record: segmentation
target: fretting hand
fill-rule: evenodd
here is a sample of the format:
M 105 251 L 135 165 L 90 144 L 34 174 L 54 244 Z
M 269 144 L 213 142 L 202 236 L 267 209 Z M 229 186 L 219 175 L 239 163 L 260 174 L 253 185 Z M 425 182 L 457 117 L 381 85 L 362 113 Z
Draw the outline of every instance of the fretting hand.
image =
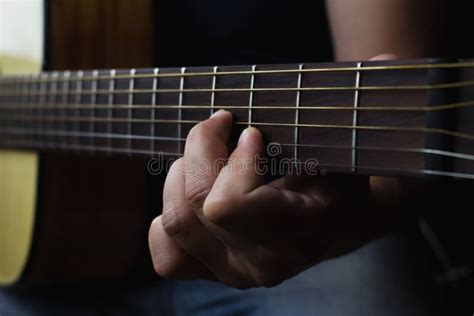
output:
M 344 176 L 288 176 L 266 184 L 255 168 L 256 156 L 262 155 L 264 146 L 261 133 L 255 128 L 246 128 L 241 135 L 236 149 L 228 156 L 227 144 L 229 140 L 232 123 L 232 113 L 221 110 L 192 129 L 187 138 L 184 156 L 173 164 L 165 181 L 163 204 L 163 214 L 154 220 L 149 235 L 151 252 L 156 272 L 162 277 L 184 279 L 204 278 L 218 281 L 233 287 L 242 288 L 258 286 L 274 286 L 322 260 L 342 254 L 361 245 L 386 229 L 388 216 L 375 211 L 378 198 L 373 195 L 372 187 L 380 187 L 380 181 L 370 181 L 368 177 Z M 385 191 L 377 190 L 377 196 L 387 195 Z

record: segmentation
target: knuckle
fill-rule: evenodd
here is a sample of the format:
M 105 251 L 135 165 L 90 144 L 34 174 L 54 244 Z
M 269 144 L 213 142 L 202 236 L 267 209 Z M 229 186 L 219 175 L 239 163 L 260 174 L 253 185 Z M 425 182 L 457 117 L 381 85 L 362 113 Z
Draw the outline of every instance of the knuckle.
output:
M 186 234 L 187 227 L 184 214 L 178 211 L 174 206 L 170 205 L 163 209 L 162 216 L 162 223 L 164 231 L 170 236 L 174 236 L 178 234 Z
M 188 134 L 186 142 L 192 142 L 208 138 L 209 134 L 205 125 L 205 122 L 202 122 L 192 127 Z
M 157 217 L 155 217 L 150 225 L 150 234 L 153 233 L 154 233 L 158 230 L 159 226 L 160 224 L 161 226 L 161 222 L 162 222 L 159 216 Z
M 203 210 L 204 217 L 210 222 L 216 225 L 221 225 L 225 224 L 231 220 L 232 215 L 230 210 L 230 206 L 234 204 L 230 199 L 226 198 L 219 198 L 221 199 L 216 199 L 204 205 Z
M 168 175 L 175 172 L 177 168 L 177 171 L 181 172 L 183 168 L 184 164 L 184 158 L 182 157 L 178 159 L 174 161 L 173 161 L 170 167 Z
M 199 181 L 192 181 L 186 186 L 185 195 L 187 201 L 193 209 L 201 208 L 211 189 L 204 180 Z
M 169 168 L 165 181 L 165 185 L 164 196 L 165 198 L 174 193 L 173 190 L 169 190 L 170 186 L 169 182 L 170 183 L 172 183 L 174 179 L 175 180 L 176 180 L 180 177 L 185 176 L 186 167 L 185 160 L 183 157 L 180 158 L 174 161 L 171 160 L 172 164 L 169 167 Z

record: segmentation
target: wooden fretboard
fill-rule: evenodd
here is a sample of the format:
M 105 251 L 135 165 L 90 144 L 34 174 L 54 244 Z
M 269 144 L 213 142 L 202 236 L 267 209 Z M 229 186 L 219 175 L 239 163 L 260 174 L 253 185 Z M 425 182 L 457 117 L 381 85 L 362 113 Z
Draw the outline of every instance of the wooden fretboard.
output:
M 474 178 L 474 62 L 464 61 L 453 63 L 425 60 L 276 65 L 230 66 L 217 67 L 46 72 L 33 76 L 4 77 L 0 78 L 0 147 L 106 153 L 111 154 L 180 156 L 183 151 L 186 137 L 192 126 L 208 117 L 217 110 L 223 108 L 231 111 L 235 116 L 236 134 L 249 125 L 260 129 L 269 143 L 275 143 L 278 158 L 304 164 L 309 159 L 317 159 L 319 166 L 327 171 L 372 174 L 432 174 Z

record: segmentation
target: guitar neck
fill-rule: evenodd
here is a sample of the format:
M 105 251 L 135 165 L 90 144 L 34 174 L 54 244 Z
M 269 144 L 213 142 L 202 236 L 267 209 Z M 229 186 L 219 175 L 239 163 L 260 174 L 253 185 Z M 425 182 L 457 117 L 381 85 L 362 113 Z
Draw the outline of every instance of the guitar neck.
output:
M 186 136 L 192 127 L 219 109 L 226 109 L 233 112 L 237 134 L 247 126 L 255 126 L 263 133 L 267 142 L 273 146 L 271 155 L 300 165 L 317 160 L 318 168 L 333 172 L 376 174 L 432 174 L 474 178 L 474 114 L 472 104 L 472 86 L 474 63 L 467 61 L 448 63 L 423 59 L 422 60 L 273 65 L 146 69 L 45 72 L 35 76 L 3 77 L 0 81 L 0 147 L 106 153 L 111 154 L 180 156 L 183 152 Z

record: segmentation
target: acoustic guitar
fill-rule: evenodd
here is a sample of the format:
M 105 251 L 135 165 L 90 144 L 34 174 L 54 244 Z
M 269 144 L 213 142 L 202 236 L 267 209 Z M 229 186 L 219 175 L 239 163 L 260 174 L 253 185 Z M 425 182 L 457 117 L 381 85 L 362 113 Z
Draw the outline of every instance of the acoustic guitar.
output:
M 114 30 L 126 39 L 112 50 L 97 34 L 93 37 L 78 34 L 76 22 L 89 20 L 91 29 L 106 34 L 107 28 L 97 24 L 113 25 L 113 18 L 101 20 L 92 8 L 97 5 L 127 17 L 128 1 L 84 1 L 63 4 L 54 1 L 46 8 L 49 18 L 62 23 L 47 24 L 48 71 L 32 74 L 2 75 L 0 84 L 0 284 L 7 285 L 74 282 L 96 279 L 114 279 L 137 269 L 139 258 L 146 256 L 146 235 L 152 207 L 159 198 L 159 189 L 155 189 L 150 175 L 170 158 L 182 156 L 186 136 L 192 127 L 219 109 L 227 109 L 234 114 L 236 136 L 246 126 L 255 126 L 262 132 L 269 145 L 269 155 L 287 163 L 286 168 L 308 167 L 319 176 L 332 173 L 474 179 L 474 61 L 431 59 L 359 62 L 165 68 L 152 68 L 152 44 L 135 36 L 151 37 L 150 1 L 139 1 L 132 17 L 134 30 Z M 96 47 L 96 51 L 108 52 L 98 58 L 79 53 L 88 47 Z

